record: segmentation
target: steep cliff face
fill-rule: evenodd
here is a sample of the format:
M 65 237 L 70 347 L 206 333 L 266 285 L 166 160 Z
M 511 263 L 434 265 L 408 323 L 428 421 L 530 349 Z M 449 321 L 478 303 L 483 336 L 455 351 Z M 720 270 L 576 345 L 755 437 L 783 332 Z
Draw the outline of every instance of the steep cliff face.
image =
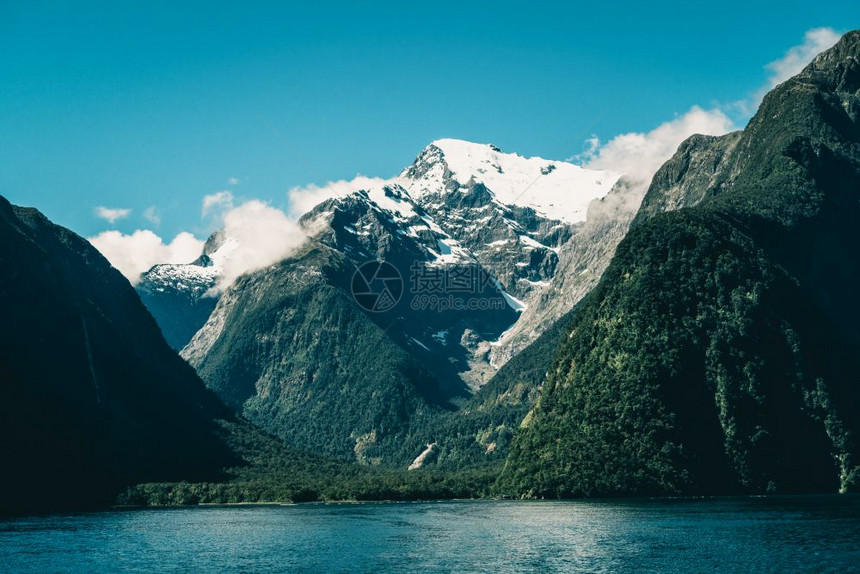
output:
M 623 176 L 614 185 L 606 196 L 591 203 L 588 209 L 587 218 L 575 234 L 558 249 L 558 261 L 553 275 L 533 297 L 519 319 L 491 349 L 491 363 L 500 367 L 535 341 L 580 302 L 597 284 L 612 258 L 617 246 L 624 237 L 636 213 L 645 191 L 644 186 L 633 183 Z
M 211 480 L 220 477 L 220 470 L 239 461 L 219 436 L 217 420 L 233 418 L 228 409 L 206 388 L 191 368 L 168 347 L 154 322 L 127 281 L 90 244 L 68 230 L 53 224 L 35 210 L 12 206 L 0 196 L 0 317 L 4 318 L 0 338 L 0 456 L 6 462 L 0 483 L 0 511 L 48 509 L 111 503 L 122 486 L 144 481 Z
M 504 490 L 527 496 L 756 492 L 853 491 L 859 486 L 857 433 L 860 429 L 860 305 L 852 292 L 860 276 L 852 248 L 860 243 L 860 128 L 860 32 L 851 32 L 798 75 L 771 91 L 743 133 L 689 142 L 655 179 L 641 216 L 618 249 L 600 284 L 574 318 L 525 430 L 515 440 L 502 481 Z M 655 215 L 652 211 L 676 208 L 674 212 Z
M 712 196 L 731 186 L 734 179 L 737 175 L 737 156 L 732 153 L 741 140 L 743 132 L 739 131 L 719 137 L 714 136 L 694 135 L 681 144 L 675 155 L 658 170 L 635 218 L 634 225 L 638 224 L 659 214 L 697 205 L 707 197 Z

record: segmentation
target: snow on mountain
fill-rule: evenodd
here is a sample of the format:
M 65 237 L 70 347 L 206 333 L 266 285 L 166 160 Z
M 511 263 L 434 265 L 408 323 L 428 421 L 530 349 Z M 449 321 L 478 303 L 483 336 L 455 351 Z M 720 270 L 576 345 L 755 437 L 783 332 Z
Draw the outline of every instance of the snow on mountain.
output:
M 186 264 L 162 264 L 156 265 L 142 275 L 141 282 L 147 289 L 162 292 L 169 288 L 181 290 L 191 291 L 198 295 L 203 295 L 211 289 L 222 275 L 224 264 L 239 245 L 234 238 L 223 238 L 213 250 L 208 242 L 202 255 L 194 261 Z
M 377 206 L 389 212 L 398 219 L 405 221 L 418 217 L 413 201 L 405 191 L 389 184 L 389 182 L 385 182 L 377 185 L 370 186 L 365 190 L 370 200 L 374 202 Z
M 437 335 L 448 325 L 423 324 L 425 316 L 404 328 L 408 347 L 419 353 L 423 350 L 456 365 L 460 378 L 474 389 L 484 384 L 499 363 L 490 364 L 492 346 L 551 284 L 558 266 L 561 250 L 582 228 L 588 203 L 607 194 L 618 177 L 610 173 L 584 169 L 568 163 L 503 153 L 492 145 L 441 139 L 427 146 L 399 176 L 388 180 L 366 180 L 361 189 L 318 205 L 302 218 L 302 225 L 313 239 L 347 255 L 356 266 L 367 260 L 385 260 L 401 267 L 405 277 L 413 260 L 432 269 L 468 265 L 480 268 L 494 278 L 494 291 L 506 304 L 503 316 L 507 318 L 501 330 L 485 327 L 482 322 L 494 313 L 474 313 L 475 325 L 441 341 Z
M 135 287 L 140 297 L 158 323 L 166 340 L 175 349 L 181 349 L 207 320 L 217 301 L 213 291 L 223 276 L 223 266 L 239 245 L 235 239 L 225 237 L 223 233 L 219 232 L 209 238 L 200 257 L 191 263 L 183 264 L 157 264 L 142 275 L 140 281 Z
M 526 158 L 517 154 L 505 153 L 492 144 L 480 144 L 454 139 L 441 139 L 433 142 L 415 162 L 432 164 L 429 170 L 418 171 L 410 167 L 401 174 L 399 181 L 417 201 L 429 193 L 437 193 L 446 187 L 446 170 L 450 175 L 450 179 L 465 187 L 470 180 L 484 184 L 494 196 L 496 201 L 504 205 L 532 208 L 539 214 L 550 219 L 576 224 L 585 221 L 589 203 L 606 195 L 620 176 L 608 171 L 589 170 L 567 162 L 547 160 L 539 157 Z
M 595 251 L 599 271 L 616 244 L 608 240 L 606 250 L 590 243 L 603 241 L 586 223 L 588 206 L 595 201 L 603 201 L 620 179 L 620 175 L 607 171 L 590 170 L 570 163 L 503 152 L 496 146 L 453 139 L 441 139 L 433 142 L 421 151 L 412 164 L 393 179 L 367 182 L 364 190 L 352 193 L 349 197 L 362 197 L 397 225 L 401 236 L 416 239 L 431 256 L 430 265 L 478 264 L 496 277 L 498 287 L 510 309 L 520 313 L 520 317 L 503 338 L 512 342 L 501 346 L 502 340 L 482 340 L 493 345 L 491 360 L 495 367 L 501 366 L 526 341 L 532 341 L 548 324 L 538 307 L 546 306 L 546 293 L 560 289 L 564 282 L 558 274 L 567 272 L 583 253 Z M 369 232 L 369 227 L 346 226 L 345 231 L 365 237 Z M 591 278 L 571 294 L 576 300 L 597 278 Z M 345 244 L 344 249 L 372 256 L 373 250 Z M 579 241 L 572 241 L 584 229 L 590 231 Z
M 433 269 L 467 265 L 480 267 L 495 278 L 495 286 L 506 303 L 513 322 L 545 291 L 557 272 L 560 249 L 581 229 L 589 203 L 607 194 L 618 177 L 614 173 L 584 169 L 570 163 L 501 152 L 496 146 L 445 138 L 431 143 L 419 153 L 414 162 L 397 176 L 387 180 L 366 178 L 348 194 L 324 201 L 302 217 L 299 223 L 312 242 L 319 241 L 341 252 L 357 265 L 368 260 L 387 259 L 393 253 L 407 254 Z M 171 342 L 181 348 L 202 325 L 201 316 L 214 306 L 214 286 L 223 287 L 224 265 L 240 245 L 223 231 L 210 238 L 200 259 L 188 265 L 158 265 L 145 274 L 139 290 L 166 332 L 175 332 Z M 501 331 L 475 329 L 465 340 L 472 372 L 463 375 L 471 386 L 479 386 L 490 363 L 484 356 Z M 185 318 L 178 310 L 183 305 L 199 306 L 199 313 Z M 415 332 L 422 341 L 433 343 L 432 332 Z M 185 328 L 163 326 L 179 319 L 189 324 Z M 409 263 L 404 261 L 404 277 L 409 271 Z

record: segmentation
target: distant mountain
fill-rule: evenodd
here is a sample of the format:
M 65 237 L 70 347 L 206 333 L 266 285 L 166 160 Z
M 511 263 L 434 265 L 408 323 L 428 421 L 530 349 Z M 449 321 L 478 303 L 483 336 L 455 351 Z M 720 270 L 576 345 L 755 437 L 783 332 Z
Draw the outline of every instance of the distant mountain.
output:
M 498 279 L 504 290 L 514 298 L 517 310 L 527 310 L 531 299 L 542 295 L 544 301 L 559 264 L 559 252 L 579 261 L 578 250 L 598 251 L 605 261 L 596 265 L 586 286 L 593 287 L 618 241 L 605 241 L 606 233 L 595 234 L 585 223 L 588 206 L 594 200 L 606 196 L 618 176 L 605 171 L 587 170 L 573 164 L 505 153 L 492 145 L 448 139 L 433 142 L 398 176 L 362 192 L 373 195 L 379 206 L 398 216 L 402 234 L 438 233 L 441 243 L 426 246 L 438 255 L 450 254 L 452 245 L 460 255 L 458 262 L 476 262 Z M 137 286 L 139 294 L 156 319 L 172 347 L 182 349 L 213 310 L 218 295 L 212 289 L 220 276 L 220 267 L 234 249 L 236 241 L 220 232 L 209 239 L 200 259 L 189 264 L 159 264 L 143 275 Z M 472 364 L 475 371 L 464 376 L 470 386 L 479 386 L 491 373 L 571 307 L 589 289 L 583 287 L 556 307 L 561 311 L 546 318 L 538 308 L 524 314 L 527 319 L 510 332 L 524 333 L 500 352 L 484 344 Z M 567 245 L 585 224 L 586 234 L 573 249 Z M 402 205 L 384 199 L 386 192 L 403 201 Z M 441 257 L 439 262 L 451 264 L 455 257 Z M 619 228 L 624 231 L 636 208 Z M 531 315 L 541 316 L 532 327 Z M 607 217 L 604 209 L 601 222 Z
M 488 359 L 493 346 L 555 274 L 559 248 L 581 228 L 588 202 L 607 193 L 617 177 L 607 173 L 585 170 L 571 164 L 505 154 L 493 146 L 442 139 L 429 145 L 399 177 L 318 205 L 300 220 L 310 239 L 301 253 L 272 267 L 245 276 L 225 291 L 211 316 L 182 353 L 223 400 L 267 430 L 303 448 L 368 463 L 409 464 L 424 448 L 423 438 L 437 416 L 462 404 L 496 372 Z M 363 308 L 352 292 L 356 271 L 372 261 L 384 261 L 394 267 L 404 286 L 396 305 L 379 312 Z
M 189 264 L 162 264 L 156 265 L 142 275 L 135 288 L 141 299 L 158 323 L 167 342 L 177 351 L 182 349 L 206 321 L 217 303 L 217 295 L 212 291 L 222 274 L 222 265 L 236 247 L 235 240 L 226 238 L 223 231 L 218 231 L 208 239 L 199 258 Z
M 507 291 L 525 302 L 524 306 L 545 287 L 555 274 L 558 263 L 558 250 L 576 234 L 586 220 L 589 203 L 606 195 L 618 177 L 610 172 L 588 170 L 572 164 L 503 153 L 497 147 L 455 140 L 438 140 L 426 148 L 396 181 L 442 230 L 468 250 L 477 261 L 495 275 Z
M 131 286 L 88 242 L 68 230 L 55 225 L 34 209 L 16 207 L 0 196 L 0 316 L 4 320 L 0 332 L 0 455 L 5 465 L 0 477 L 0 512 L 78 507 L 112 503 L 121 487 L 140 481 L 217 480 L 224 468 L 240 461 L 220 437 L 218 419 L 230 420 L 234 416 L 203 384 L 194 372 L 167 344 Z
M 655 176 L 640 211 L 600 283 L 572 319 L 539 398 L 514 442 L 500 484 L 506 494 L 541 497 L 603 495 L 829 492 L 856 492 L 860 478 L 858 435 L 860 428 L 860 307 L 856 293 L 860 272 L 854 252 L 860 243 L 860 49 L 860 30 L 846 34 L 836 46 L 818 56 L 804 71 L 770 92 L 744 131 L 717 138 L 693 136 Z

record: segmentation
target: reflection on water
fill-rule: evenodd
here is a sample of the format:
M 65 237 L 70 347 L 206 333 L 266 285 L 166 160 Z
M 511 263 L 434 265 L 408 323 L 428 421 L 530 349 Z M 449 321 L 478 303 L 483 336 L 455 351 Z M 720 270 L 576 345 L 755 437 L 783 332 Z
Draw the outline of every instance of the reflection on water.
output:
M 21 518 L 0 522 L 0 571 L 155 571 L 222 570 L 264 572 L 301 571 L 466 571 L 709 572 L 860 571 L 860 501 L 859 497 L 825 496 L 797 498 L 751 498 L 677 501 L 461 502 L 381 504 L 313 504 L 279 507 L 221 507 L 113 512 Z

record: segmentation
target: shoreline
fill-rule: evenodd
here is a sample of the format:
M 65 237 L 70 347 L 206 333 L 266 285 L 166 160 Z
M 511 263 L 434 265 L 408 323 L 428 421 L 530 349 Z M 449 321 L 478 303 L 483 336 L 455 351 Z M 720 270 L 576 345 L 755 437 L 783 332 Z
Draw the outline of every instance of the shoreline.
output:
M 562 498 L 545 499 L 483 498 L 440 498 L 405 500 L 388 499 L 380 500 L 336 500 L 289 502 L 272 501 L 221 503 L 201 503 L 185 505 L 114 505 L 102 510 L 94 509 L 94 513 L 105 510 L 126 510 L 210 508 L 253 507 L 289 507 L 313 505 L 394 505 L 421 504 L 468 503 L 525 503 L 532 504 L 555 503 L 625 504 L 684 502 L 763 500 L 777 500 L 832 498 L 854 498 L 860 495 L 855 493 L 835 493 L 762 494 L 708 495 L 636 497 Z

